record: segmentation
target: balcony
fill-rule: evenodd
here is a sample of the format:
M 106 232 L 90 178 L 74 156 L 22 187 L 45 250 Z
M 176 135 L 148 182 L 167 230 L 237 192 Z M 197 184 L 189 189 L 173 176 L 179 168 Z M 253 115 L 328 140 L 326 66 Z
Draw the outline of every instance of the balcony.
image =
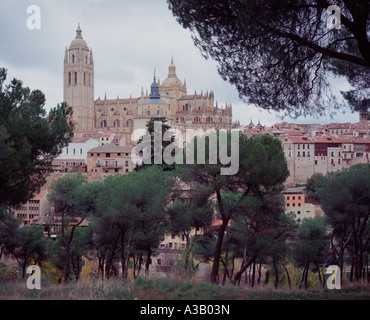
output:
M 102 168 L 105 169 L 121 169 L 124 167 L 121 165 L 116 166 L 114 165 L 102 165 Z

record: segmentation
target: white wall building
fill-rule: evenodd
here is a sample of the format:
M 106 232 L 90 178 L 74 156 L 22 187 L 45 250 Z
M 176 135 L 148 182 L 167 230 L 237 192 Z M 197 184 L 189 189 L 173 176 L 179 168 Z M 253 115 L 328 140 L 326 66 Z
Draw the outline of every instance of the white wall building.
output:
M 63 147 L 62 153 L 55 159 L 60 160 L 84 160 L 85 165 L 87 162 L 87 154 L 89 150 L 95 148 L 99 146 L 99 141 L 100 140 L 89 137 L 76 137 L 72 139 L 72 140 L 64 149 Z

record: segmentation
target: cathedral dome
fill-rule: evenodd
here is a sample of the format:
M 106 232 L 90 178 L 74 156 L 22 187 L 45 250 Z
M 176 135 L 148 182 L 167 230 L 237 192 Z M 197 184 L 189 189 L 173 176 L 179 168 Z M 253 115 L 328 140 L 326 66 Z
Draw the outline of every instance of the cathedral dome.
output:
M 176 77 L 168 77 L 163 82 L 162 81 L 161 88 L 169 88 L 182 87 L 183 85 L 181 81 L 181 80 Z
M 167 89 L 174 88 L 178 88 L 183 86 L 182 81 L 177 78 L 176 71 L 176 67 L 173 62 L 173 58 L 171 58 L 171 63 L 169 66 L 168 71 L 168 76 L 163 82 L 161 85 L 161 88 L 165 88 Z
M 82 37 L 82 31 L 80 27 L 80 25 L 78 25 L 78 27 L 76 31 L 76 38 L 71 42 L 70 49 L 77 48 L 84 48 L 89 49 L 86 42 Z

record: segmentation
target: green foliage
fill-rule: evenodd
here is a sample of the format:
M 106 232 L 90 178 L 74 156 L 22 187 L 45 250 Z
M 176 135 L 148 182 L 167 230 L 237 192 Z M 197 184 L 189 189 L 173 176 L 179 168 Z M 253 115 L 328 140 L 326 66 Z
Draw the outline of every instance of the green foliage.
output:
M 243 186 L 245 190 L 253 191 L 254 193 L 259 195 L 266 194 L 277 194 L 281 189 L 282 185 L 289 175 L 289 172 L 285 158 L 281 143 L 279 140 L 268 135 L 261 135 L 253 136 L 248 139 L 245 135 L 241 135 L 240 140 L 240 170 L 239 168 L 240 176 L 239 183 Z
M 11 268 L 5 265 L 0 265 L 0 284 L 3 283 L 8 283 L 12 281 L 16 281 L 17 279 L 17 275 L 14 270 L 11 270 Z
M 196 197 L 188 199 L 184 199 L 173 202 L 168 208 L 167 213 L 169 218 L 169 222 L 168 231 L 171 233 L 188 237 L 192 229 L 203 229 L 205 230 L 211 225 L 213 216 L 213 204 L 206 199 L 201 199 Z
M 49 242 L 44 236 L 42 226 L 32 225 L 30 226 L 26 226 L 17 230 L 16 236 L 12 240 L 7 247 L 7 250 L 11 252 L 21 267 L 22 269 L 22 276 L 25 277 L 26 268 L 31 262 L 40 264 L 47 259 L 48 255 L 48 248 Z
M 100 196 L 96 204 L 96 213 L 92 219 L 94 234 L 92 240 L 92 246 L 98 250 L 98 256 L 105 260 L 106 268 L 108 267 L 108 277 L 114 258 L 120 255 L 122 264 L 126 254 L 126 250 L 130 250 L 130 255 L 136 255 L 136 258 L 146 253 L 148 262 L 153 249 L 158 247 L 160 240 L 163 236 L 166 229 L 166 210 L 168 205 L 172 198 L 171 194 L 174 182 L 171 171 L 163 171 L 162 168 L 155 166 L 150 166 L 141 170 L 131 172 L 126 175 L 117 175 L 106 178 L 101 185 Z
M 53 182 L 51 191 L 48 197 L 54 208 L 54 215 L 61 218 L 61 239 L 65 252 L 64 271 L 65 269 L 64 281 L 68 282 L 69 280 L 71 264 L 75 269 L 76 276 L 79 277 L 80 267 L 78 265 L 81 257 L 77 255 L 76 260 L 73 262 L 73 254 L 71 245 L 73 241 L 76 230 L 88 217 L 93 215 L 96 211 L 97 202 L 100 194 L 100 182 L 91 183 L 87 183 L 86 177 L 79 173 L 76 174 L 66 175 L 59 179 Z
M 335 3 L 319 0 L 311 1 L 305 0 L 299 1 L 285 0 L 281 1 L 239 0 L 167 0 L 170 9 L 180 24 L 192 32 L 194 42 L 205 58 L 213 58 L 217 63 L 219 72 L 223 79 L 234 85 L 243 99 L 247 102 L 268 110 L 272 110 L 294 116 L 313 114 L 321 115 L 330 110 L 336 109 L 346 104 L 338 99 L 338 94 L 330 84 L 333 73 L 338 76 L 345 77 L 354 89 L 343 92 L 343 97 L 353 109 L 366 111 L 369 107 L 369 87 L 370 49 L 368 37 L 369 29 L 369 10 L 367 1 L 358 0 L 334 2 L 340 7 L 341 21 L 341 28 L 329 30 L 327 26 L 328 13 L 326 8 Z
M 326 178 L 318 189 L 318 193 L 321 201 L 323 209 L 328 218 L 329 223 L 334 225 L 338 222 L 347 220 L 351 221 L 358 218 L 360 222 L 364 220 L 366 224 L 369 215 L 370 191 L 370 164 L 360 164 L 351 167 L 340 172 L 333 172 L 328 174 Z
M 163 171 L 171 171 L 175 169 L 175 164 L 168 164 L 163 161 L 163 153 L 167 146 L 168 146 L 174 141 L 174 137 L 171 137 L 170 141 L 165 141 L 163 138 L 165 135 L 171 128 L 167 123 L 167 119 L 164 117 L 153 117 L 146 123 L 146 131 L 147 129 L 146 135 L 139 140 L 137 144 L 142 144 L 145 138 L 150 141 L 150 144 L 146 145 L 145 149 L 150 155 L 150 164 L 146 164 L 144 163 L 138 166 L 136 166 L 134 170 L 137 171 L 147 168 L 153 165 L 162 168 Z M 160 121 L 162 129 L 160 133 L 155 133 L 155 123 Z M 156 138 L 158 139 L 157 135 L 162 139 L 158 145 L 160 146 L 160 150 L 157 150 L 154 140 Z M 155 157 L 159 156 L 162 160 L 162 164 L 155 164 Z M 147 149 L 150 148 L 150 150 Z
M 214 243 L 213 256 L 214 263 L 211 278 L 212 283 L 216 283 L 218 271 L 223 245 L 224 235 L 230 220 L 235 221 L 240 234 L 231 240 L 231 244 L 235 246 L 240 240 L 244 249 L 247 244 L 244 240 L 246 231 L 249 238 L 261 236 L 268 228 L 272 229 L 272 223 L 280 214 L 282 209 L 281 202 L 276 197 L 289 174 L 281 143 L 278 139 L 265 135 L 248 138 L 243 134 L 239 133 L 239 171 L 234 175 L 221 175 L 222 164 L 218 156 L 216 164 L 211 164 L 209 160 L 211 152 L 212 141 L 220 142 L 220 133 L 200 138 L 204 139 L 206 163 L 202 164 L 186 165 L 187 170 L 181 170 L 179 174 L 181 178 L 192 186 L 194 190 L 198 190 L 193 186 L 202 185 L 202 191 L 208 192 L 208 196 L 213 196 L 216 200 L 217 212 L 215 218 L 222 222 L 219 227 L 215 228 L 216 238 L 215 243 L 212 235 L 207 235 L 201 239 L 200 245 L 196 247 L 196 252 L 203 254 L 206 259 L 211 259 L 209 249 L 210 243 Z M 197 154 L 197 149 L 200 142 L 199 137 L 192 141 L 195 148 L 194 154 Z M 228 132 L 227 149 L 230 154 L 232 139 Z M 235 254 L 240 255 L 240 249 L 236 249 Z M 254 251 L 250 250 L 249 255 Z
M 315 217 L 313 218 L 305 218 L 299 228 L 297 234 L 298 240 L 294 244 L 294 258 L 297 262 L 299 266 L 304 266 L 308 263 L 313 262 L 311 263 L 321 264 L 325 261 L 325 257 L 328 247 L 329 243 L 326 237 L 326 228 L 327 230 L 326 219 L 323 217 Z
M 321 173 L 316 173 L 311 176 L 311 177 L 307 179 L 306 188 L 308 195 L 311 198 L 317 200 L 319 199 L 319 196 L 317 192 L 317 189 L 320 188 L 321 184 L 323 183 L 324 177 Z
M 365 253 L 369 250 L 370 224 L 369 220 L 370 214 L 370 164 L 358 164 L 342 171 L 329 173 L 323 181 L 321 185 L 317 190 L 320 199 L 329 224 L 332 229 L 332 236 L 339 245 L 337 249 L 333 247 L 334 253 L 338 256 L 339 264 L 343 265 L 343 250 L 351 248 L 352 254 L 354 258 L 353 265 L 355 269 L 355 280 L 359 281 L 361 277 L 361 272 L 365 264 Z
M 2 256 L 2 255 L 8 246 L 10 246 L 17 232 L 18 228 L 18 223 L 14 218 L 13 212 L 9 212 L 4 206 L 0 206 L 0 261 Z
M 201 192 L 188 198 L 179 200 L 172 203 L 167 209 L 168 221 L 168 232 L 174 234 L 182 236 L 186 241 L 186 247 L 183 253 L 183 261 L 181 261 L 184 270 L 192 270 L 188 267 L 191 265 L 190 258 L 194 245 L 199 241 L 202 232 L 206 232 L 210 227 L 212 223 L 214 206 L 212 202 L 208 200 L 208 198 L 203 196 Z
M 51 168 L 51 161 L 60 154 L 63 147 L 67 145 L 73 135 L 73 128 L 71 123 L 72 109 L 64 103 L 51 110 L 47 117 L 44 109 L 45 97 L 41 91 L 35 90 L 31 92 L 29 88 L 24 88 L 21 81 L 13 79 L 9 85 L 5 85 L 7 73 L 5 69 L 0 68 L 0 164 L 1 168 L 0 175 L 0 204 L 15 205 L 25 202 L 38 192 L 45 183 L 46 176 Z

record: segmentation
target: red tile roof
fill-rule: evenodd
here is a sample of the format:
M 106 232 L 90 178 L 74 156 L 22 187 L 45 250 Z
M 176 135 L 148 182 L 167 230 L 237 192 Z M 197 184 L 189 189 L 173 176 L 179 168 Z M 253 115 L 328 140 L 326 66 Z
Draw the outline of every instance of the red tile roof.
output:
M 87 152 L 92 153 L 115 153 L 128 153 L 132 151 L 133 147 L 134 146 L 129 145 L 125 146 L 117 146 L 114 144 L 106 144 L 92 149 Z
M 31 200 L 40 200 L 49 192 L 46 190 L 41 190 L 38 194 L 34 196 Z

